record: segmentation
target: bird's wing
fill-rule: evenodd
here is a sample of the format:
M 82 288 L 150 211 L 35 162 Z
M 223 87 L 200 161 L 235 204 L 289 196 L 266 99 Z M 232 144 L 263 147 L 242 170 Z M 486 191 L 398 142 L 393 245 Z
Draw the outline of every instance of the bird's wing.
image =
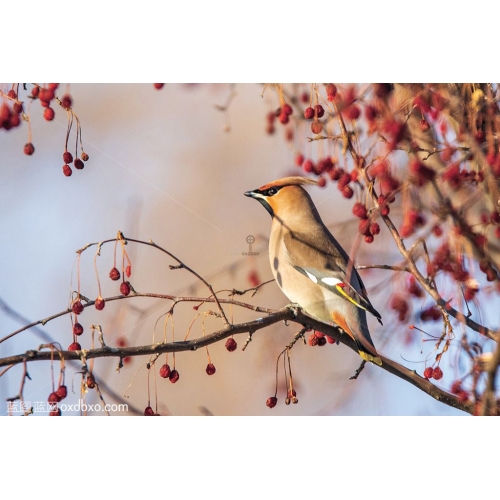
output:
M 348 257 L 340 246 L 331 240 L 322 244 L 328 248 L 319 248 L 318 243 L 310 242 L 302 235 L 296 233 L 288 232 L 283 239 L 292 267 L 315 283 L 348 301 L 356 306 L 369 312 L 373 315 L 382 323 L 380 314 L 372 306 L 367 296 L 365 288 L 355 268 L 351 270 L 351 282 L 347 281 L 346 271 L 348 263 Z M 359 284 L 359 293 L 354 287 Z

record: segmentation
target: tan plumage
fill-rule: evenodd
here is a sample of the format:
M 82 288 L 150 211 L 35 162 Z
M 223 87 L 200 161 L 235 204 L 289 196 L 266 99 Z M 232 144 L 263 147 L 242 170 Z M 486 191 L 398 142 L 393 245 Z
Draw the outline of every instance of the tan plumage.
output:
M 277 283 L 288 298 L 299 305 L 307 314 L 327 324 L 335 323 L 355 340 L 360 355 L 363 359 L 381 365 L 381 360 L 376 351 L 369 332 L 366 319 L 366 311 L 371 312 L 380 322 L 380 314 L 374 309 L 369 300 L 365 288 L 357 271 L 352 267 L 348 282 L 349 257 L 324 225 L 310 196 L 301 186 L 305 184 L 317 184 L 315 180 L 299 177 L 287 177 L 269 183 L 256 190 L 246 192 L 245 195 L 257 199 L 272 216 L 272 222 L 269 249 L 271 267 Z

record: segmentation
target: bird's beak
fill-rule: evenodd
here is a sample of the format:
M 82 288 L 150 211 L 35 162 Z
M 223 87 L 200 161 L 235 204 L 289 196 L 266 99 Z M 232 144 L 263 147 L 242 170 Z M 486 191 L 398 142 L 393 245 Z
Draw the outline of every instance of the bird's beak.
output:
M 258 201 L 265 199 L 265 196 L 255 190 L 253 191 L 248 191 L 244 193 L 244 195 L 255 199 L 260 200 Z
M 253 198 L 257 200 L 261 203 L 271 216 L 272 218 L 274 215 L 273 210 L 269 204 L 266 198 L 262 193 L 256 192 L 257 190 L 253 191 L 248 191 L 244 193 L 244 195 Z

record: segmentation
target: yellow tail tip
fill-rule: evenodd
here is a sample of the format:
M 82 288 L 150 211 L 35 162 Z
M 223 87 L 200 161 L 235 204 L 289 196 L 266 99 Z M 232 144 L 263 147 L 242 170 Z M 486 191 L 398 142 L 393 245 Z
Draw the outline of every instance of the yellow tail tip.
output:
M 363 351 L 359 351 L 359 353 L 362 359 L 366 361 L 369 361 L 379 366 L 382 366 L 382 361 L 380 357 L 376 356 L 374 356 L 368 353 Z

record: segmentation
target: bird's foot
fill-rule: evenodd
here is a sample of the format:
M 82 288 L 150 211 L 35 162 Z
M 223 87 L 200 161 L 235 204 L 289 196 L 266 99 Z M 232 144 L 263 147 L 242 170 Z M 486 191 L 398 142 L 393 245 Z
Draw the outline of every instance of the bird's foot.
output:
M 285 306 L 285 308 L 287 308 L 291 310 L 294 314 L 294 318 L 296 318 L 299 310 L 300 310 L 300 306 L 298 304 L 294 303 L 291 303 Z

